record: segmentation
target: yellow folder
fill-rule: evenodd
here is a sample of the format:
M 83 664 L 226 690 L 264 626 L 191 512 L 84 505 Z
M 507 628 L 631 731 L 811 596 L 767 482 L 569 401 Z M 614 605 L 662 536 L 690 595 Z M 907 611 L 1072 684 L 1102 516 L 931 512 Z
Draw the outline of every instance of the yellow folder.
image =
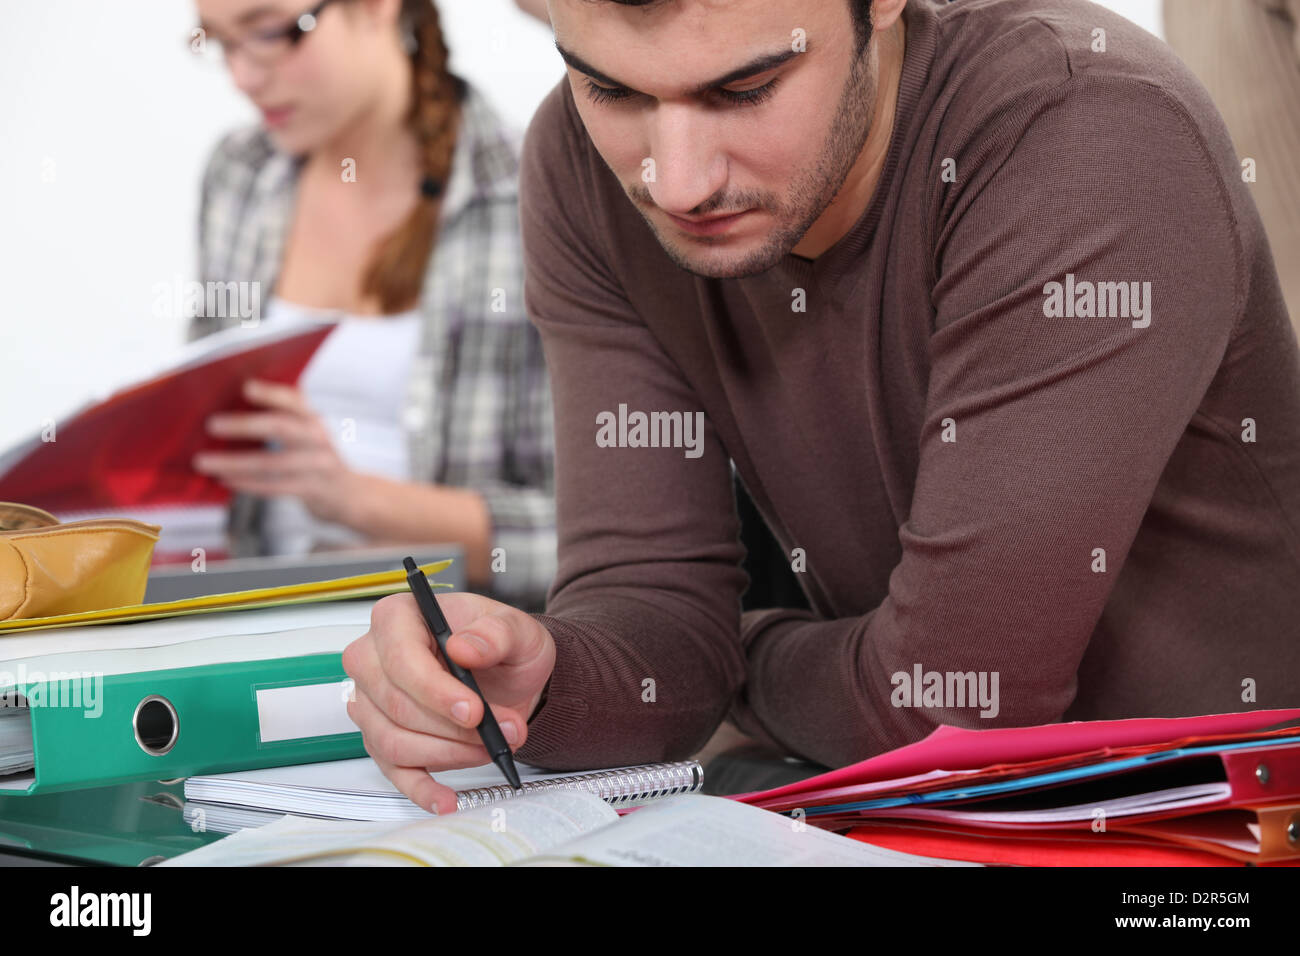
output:
M 293 604 L 379 597 L 408 589 L 405 569 L 377 572 L 319 581 L 202 596 L 167 602 L 134 605 L 36 618 L 0 621 L 0 638 L 6 633 L 89 624 L 138 621 L 157 618 Z M 420 566 L 427 576 L 446 569 L 453 561 L 447 559 Z M 431 586 L 447 588 L 452 585 L 430 581 Z

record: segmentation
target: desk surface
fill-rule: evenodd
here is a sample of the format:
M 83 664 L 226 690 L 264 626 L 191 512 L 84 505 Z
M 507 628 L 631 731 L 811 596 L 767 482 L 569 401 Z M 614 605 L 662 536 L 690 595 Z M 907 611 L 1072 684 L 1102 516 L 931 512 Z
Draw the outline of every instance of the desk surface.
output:
M 0 865 L 148 865 L 210 843 L 225 834 L 194 831 L 181 817 L 184 800 L 183 783 L 150 781 L 46 795 L 0 797 Z M 695 758 L 705 767 L 704 793 L 724 795 L 769 788 L 821 773 L 825 768 L 784 758 L 762 749 L 726 722 Z

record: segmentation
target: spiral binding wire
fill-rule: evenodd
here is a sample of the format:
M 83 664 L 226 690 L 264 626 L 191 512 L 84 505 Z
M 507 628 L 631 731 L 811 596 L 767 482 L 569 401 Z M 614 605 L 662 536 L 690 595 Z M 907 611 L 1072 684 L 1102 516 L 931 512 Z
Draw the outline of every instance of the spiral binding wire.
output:
M 670 763 L 645 765 L 575 774 L 548 780 L 525 781 L 522 786 L 523 795 L 560 790 L 585 791 L 599 796 L 614 808 L 674 794 L 697 792 L 703 785 L 703 768 L 697 761 L 680 761 Z M 509 785 L 468 789 L 458 794 L 457 810 L 472 809 L 519 796 Z

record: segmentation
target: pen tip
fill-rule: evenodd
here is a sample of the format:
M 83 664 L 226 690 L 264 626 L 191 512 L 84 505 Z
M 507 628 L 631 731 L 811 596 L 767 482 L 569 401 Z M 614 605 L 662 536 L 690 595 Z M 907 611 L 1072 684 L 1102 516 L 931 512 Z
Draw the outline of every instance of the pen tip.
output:
M 417 565 L 412 557 L 409 556 L 404 559 L 403 563 L 405 570 L 409 573 L 417 570 Z
M 512 756 L 508 751 L 495 757 L 494 761 L 502 771 L 513 791 L 518 793 L 523 791 L 522 783 L 516 767 L 515 767 Z

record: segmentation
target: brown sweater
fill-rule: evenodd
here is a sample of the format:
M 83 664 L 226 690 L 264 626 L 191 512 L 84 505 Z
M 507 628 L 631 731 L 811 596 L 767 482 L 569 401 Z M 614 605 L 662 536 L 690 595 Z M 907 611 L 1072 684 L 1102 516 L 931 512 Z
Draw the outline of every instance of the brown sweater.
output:
M 527 309 L 540 330 L 554 383 L 560 569 L 543 616 L 559 653 L 547 694 L 519 757 L 558 770 L 683 757 L 698 749 L 729 713 L 744 730 L 818 762 L 839 766 L 919 739 L 940 723 L 982 728 L 1069 720 L 1226 712 L 1300 705 L 1300 356 L 1260 221 L 1225 129 L 1204 91 L 1164 44 L 1122 18 L 1077 0 L 910 0 L 898 110 L 886 164 L 869 208 L 847 236 L 813 262 L 790 256 L 766 274 L 741 280 L 706 280 L 675 268 L 585 134 L 566 78 L 546 98 L 527 132 L 521 182 Z M 785 550 L 792 552 L 813 611 L 739 611 L 744 586 L 730 460 Z M 703 411 L 700 453 L 677 447 L 617 447 L 601 414 Z M 955 696 L 997 679 L 997 709 Z M 1115 288 L 1099 283 L 1138 283 L 1127 314 Z M 1094 27 L 1106 30 L 1106 52 L 1091 52 Z M 807 312 L 792 312 L 793 289 L 805 290 Z M 956 182 L 941 177 L 944 158 L 956 160 Z

